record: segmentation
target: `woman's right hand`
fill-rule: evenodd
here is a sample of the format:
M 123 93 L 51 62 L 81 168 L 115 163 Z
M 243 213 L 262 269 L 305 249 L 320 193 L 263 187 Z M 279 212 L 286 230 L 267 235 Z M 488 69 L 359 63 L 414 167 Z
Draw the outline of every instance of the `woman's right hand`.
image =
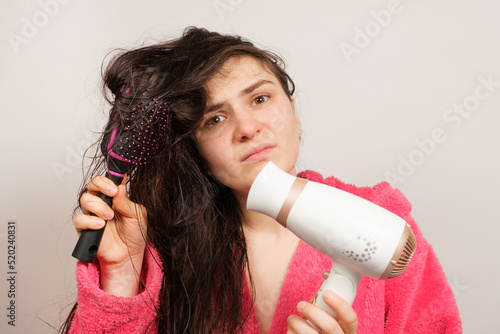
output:
M 74 222 L 78 235 L 85 229 L 101 229 L 107 220 L 107 225 L 102 238 L 97 255 L 99 261 L 101 289 L 109 293 L 119 296 L 135 296 L 139 291 L 139 281 L 146 244 L 145 240 L 146 230 L 146 211 L 144 207 L 129 200 L 126 189 L 126 177 L 120 186 L 116 186 L 112 181 L 102 175 L 90 180 L 87 184 L 87 191 L 81 197 L 80 202 L 83 213 L 75 218 Z M 113 198 L 113 210 L 98 197 L 101 192 Z M 90 212 L 97 215 L 91 217 Z
M 306 320 L 305 317 L 318 328 L 320 333 L 345 334 L 356 334 L 358 326 L 358 319 L 356 313 L 350 304 L 337 294 L 330 290 L 325 290 L 323 294 L 323 299 L 328 306 L 334 311 L 338 318 L 336 319 L 315 304 L 302 301 L 298 303 L 297 308 L 304 318 L 292 314 L 288 319 L 288 327 L 287 334 L 298 333 L 319 333 Z

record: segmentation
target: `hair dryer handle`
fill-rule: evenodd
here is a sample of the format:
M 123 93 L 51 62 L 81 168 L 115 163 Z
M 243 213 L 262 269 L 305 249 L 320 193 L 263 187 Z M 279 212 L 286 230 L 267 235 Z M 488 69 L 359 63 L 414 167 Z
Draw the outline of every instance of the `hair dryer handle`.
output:
M 93 263 L 96 257 L 98 250 L 106 225 L 98 230 L 83 230 L 75 247 L 72 254 L 73 257 L 84 262 Z M 107 172 L 105 176 L 111 180 L 117 185 L 120 185 L 123 179 L 124 178 Z M 113 198 L 101 193 L 99 196 L 108 206 L 112 207 Z M 92 217 L 96 214 L 91 213 Z
M 326 271 L 324 276 L 325 280 L 320 289 L 313 300 L 313 304 L 319 307 L 336 319 L 338 318 L 334 311 L 326 304 L 323 298 L 323 292 L 326 290 L 331 290 L 340 296 L 351 305 L 354 301 L 359 283 L 363 275 L 347 266 L 340 263 L 334 262 L 330 272 Z M 317 327 L 308 321 L 310 325 L 319 331 Z

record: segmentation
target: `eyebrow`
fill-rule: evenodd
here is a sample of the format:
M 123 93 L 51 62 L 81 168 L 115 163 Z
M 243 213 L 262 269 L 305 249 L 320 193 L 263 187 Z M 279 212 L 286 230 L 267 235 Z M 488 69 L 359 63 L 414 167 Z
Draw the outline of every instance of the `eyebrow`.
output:
M 261 86 L 267 84 L 274 84 L 271 80 L 261 79 L 245 88 L 241 91 L 239 95 L 242 96 L 248 95 Z M 209 113 L 214 111 L 222 107 L 225 103 L 226 102 L 222 102 L 214 104 L 210 105 L 209 104 L 205 110 L 205 113 Z
M 242 96 L 250 94 L 256 89 L 265 84 L 271 83 L 269 84 L 274 84 L 272 81 L 264 79 L 262 79 L 256 82 L 244 89 L 240 92 L 240 96 Z

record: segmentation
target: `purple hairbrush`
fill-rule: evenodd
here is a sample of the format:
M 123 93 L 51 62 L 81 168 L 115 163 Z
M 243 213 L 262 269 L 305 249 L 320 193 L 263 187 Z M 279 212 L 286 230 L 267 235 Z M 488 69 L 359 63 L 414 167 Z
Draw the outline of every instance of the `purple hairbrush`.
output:
M 147 104 L 139 103 L 137 107 L 133 108 L 129 116 L 124 120 L 122 125 L 109 123 L 105 133 L 111 132 L 109 139 L 101 141 L 101 150 L 107 158 L 108 170 L 105 176 L 111 180 L 117 185 L 120 185 L 125 175 L 132 167 L 143 165 L 149 161 L 158 152 L 161 143 L 167 131 L 166 126 L 168 120 L 169 110 L 166 105 L 167 104 L 157 97 Z M 88 263 L 93 263 L 95 259 L 106 225 L 98 230 L 83 230 L 71 256 Z M 99 197 L 107 204 L 112 207 L 113 198 L 101 193 Z M 129 88 L 126 93 L 129 93 Z

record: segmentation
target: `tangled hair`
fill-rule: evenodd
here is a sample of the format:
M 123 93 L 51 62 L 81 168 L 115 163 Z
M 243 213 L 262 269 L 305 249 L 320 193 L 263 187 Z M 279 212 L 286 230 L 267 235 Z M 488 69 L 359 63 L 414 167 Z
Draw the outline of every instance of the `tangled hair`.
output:
M 111 61 L 103 74 L 105 97 L 112 106 L 108 122 L 118 123 L 124 120 L 133 106 L 158 98 L 170 107 L 168 126 L 158 153 L 144 165 L 134 167 L 129 173 L 129 195 L 131 200 L 144 206 L 147 212 L 147 242 L 157 250 L 163 265 L 164 278 L 156 319 L 160 333 L 200 333 L 209 332 L 234 333 L 240 331 L 248 314 L 242 314 L 242 300 L 245 271 L 248 267 L 246 245 L 242 227 L 242 212 L 231 190 L 226 187 L 215 197 L 207 175 L 208 166 L 198 151 L 193 135 L 203 117 L 207 100 L 206 83 L 220 71 L 225 62 L 232 57 L 249 56 L 256 58 L 277 77 L 286 93 L 290 96 L 294 93 L 294 84 L 284 70 L 284 62 L 275 54 L 255 47 L 252 43 L 237 36 L 229 36 L 189 26 L 181 37 L 163 43 L 122 52 Z M 101 173 L 107 157 L 104 153 L 98 155 L 94 161 L 94 167 L 87 177 L 89 179 Z M 106 140 L 111 134 L 104 132 L 102 140 Z M 80 196 L 86 191 L 82 187 Z

